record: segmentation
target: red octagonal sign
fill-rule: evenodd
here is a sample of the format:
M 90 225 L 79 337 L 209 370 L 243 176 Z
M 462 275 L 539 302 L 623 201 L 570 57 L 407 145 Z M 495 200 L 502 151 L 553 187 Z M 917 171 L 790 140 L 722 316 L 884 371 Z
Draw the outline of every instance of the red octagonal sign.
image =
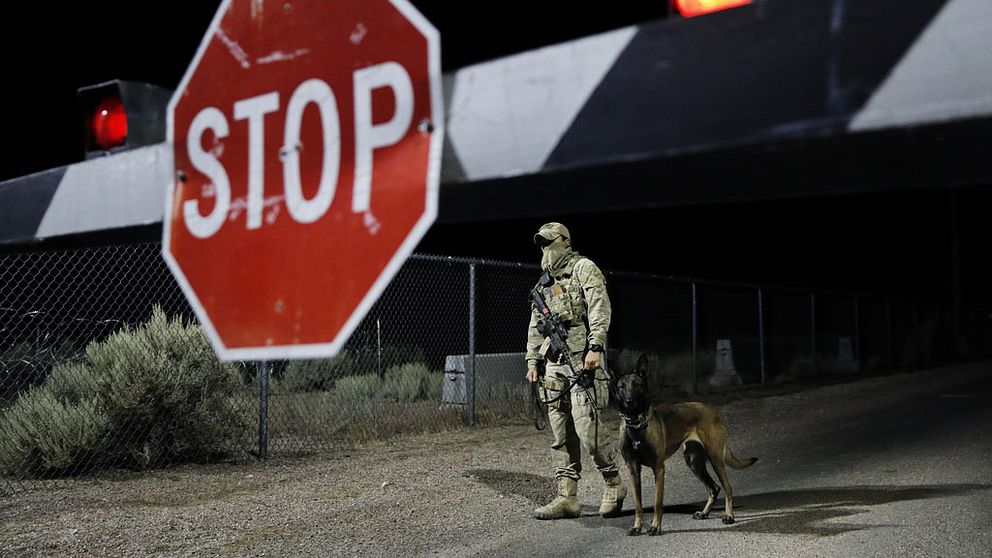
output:
M 405 0 L 224 0 L 168 108 L 168 138 L 174 154 L 175 178 L 169 190 L 164 223 L 163 254 L 223 360 L 330 356 L 338 351 L 432 223 L 436 213 L 443 125 L 438 31 Z

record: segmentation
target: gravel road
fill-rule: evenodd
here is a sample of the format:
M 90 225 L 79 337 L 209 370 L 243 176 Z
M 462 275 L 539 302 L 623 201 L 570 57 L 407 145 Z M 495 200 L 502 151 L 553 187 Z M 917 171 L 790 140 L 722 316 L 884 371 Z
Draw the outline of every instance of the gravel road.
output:
M 709 521 L 693 521 L 690 515 L 706 495 L 678 457 L 669 461 L 663 537 L 626 537 L 633 519 L 631 498 L 625 504 L 626 515 L 605 520 L 595 515 L 602 484 L 592 473 L 580 483 L 582 518 L 540 523 L 529 515 L 551 495 L 549 435 L 523 423 L 412 437 L 314 457 L 218 465 L 191 465 L 165 470 L 74 481 L 61 488 L 18 493 L 0 501 L 0 556 L 148 557 L 225 556 L 631 556 L 674 551 L 678 555 L 745 556 L 986 556 L 992 545 L 989 498 L 992 479 L 992 363 L 986 362 L 871 378 L 799 390 L 778 386 L 703 398 L 718 405 L 729 427 L 731 444 L 738 457 L 758 456 L 761 460 L 749 470 L 729 472 L 734 486 L 737 524 L 727 527 L 720 522 L 721 501 Z M 652 500 L 654 487 L 645 474 L 645 500 Z M 610 424 L 616 426 L 616 413 L 608 410 Z M 586 459 L 586 471 L 596 470 Z

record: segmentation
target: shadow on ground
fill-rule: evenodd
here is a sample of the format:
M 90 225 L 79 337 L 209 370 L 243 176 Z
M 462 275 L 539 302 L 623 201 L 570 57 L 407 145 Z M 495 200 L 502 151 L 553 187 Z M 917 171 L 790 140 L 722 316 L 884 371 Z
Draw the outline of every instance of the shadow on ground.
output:
M 504 496 L 516 495 L 521 496 L 540 506 L 546 503 L 553 494 L 555 489 L 554 479 L 545 476 L 532 474 L 488 469 L 474 469 L 466 472 L 466 476 L 473 478 L 488 486 L 498 493 Z
M 672 529 L 672 524 L 667 520 L 663 522 L 665 532 L 676 533 L 715 532 L 721 531 L 772 534 L 810 534 L 820 536 L 832 536 L 844 533 L 882 527 L 876 523 L 827 521 L 859 515 L 870 518 L 871 507 L 891 503 L 968 495 L 976 492 L 992 490 L 992 484 L 951 484 L 945 485 L 896 486 L 833 487 L 779 491 L 735 496 L 734 504 L 736 524 L 728 526 L 722 525 L 723 508 L 715 506 L 708 520 L 695 521 L 685 518 L 699 529 Z M 633 509 L 625 509 L 618 517 L 605 520 L 584 515 L 578 521 L 590 528 L 614 527 L 626 530 L 631 525 L 634 514 Z M 703 501 L 696 503 L 665 506 L 666 517 L 670 514 L 689 516 L 703 506 Z M 653 507 L 645 506 L 644 525 L 648 524 L 653 513 Z M 633 506 L 632 499 L 624 508 Z M 645 494 L 645 498 L 653 498 L 653 494 Z M 722 504 L 722 497 L 717 501 Z
M 812 488 L 737 495 L 734 502 L 736 523 L 727 527 L 722 524 L 723 508 L 722 493 L 707 520 L 694 521 L 688 518 L 696 511 L 702 508 L 703 502 L 665 505 L 665 514 L 685 516 L 697 529 L 671 529 L 672 523 L 667 520 L 665 532 L 684 533 L 720 531 L 777 534 L 810 534 L 820 536 L 828 536 L 880 527 L 877 523 L 840 522 L 830 521 L 859 515 L 869 517 L 871 507 L 891 503 L 968 495 L 976 492 L 992 490 L 992 484 L 950 484 L 944 485 L 878 486 Z M 489 469 L 475 469 L 466 474 L 505 496 L 522 496 L 537 505 L 544 504 L 554 489 L 553 481 L 545 476 Z M 629 493 L 623 511 L 615 517 L 603 520 L 590 506 L 584 506 L 582 516 L 576 520 L 588 528 L 616 528 L 626 530 L 631 526 L 634 514 L 632 497 Z M 644 524 L 649 524 L 653 512 L 653 506 L 645 505 Z M 653 491 L 644 491 L 645 503 L 653 502 Z

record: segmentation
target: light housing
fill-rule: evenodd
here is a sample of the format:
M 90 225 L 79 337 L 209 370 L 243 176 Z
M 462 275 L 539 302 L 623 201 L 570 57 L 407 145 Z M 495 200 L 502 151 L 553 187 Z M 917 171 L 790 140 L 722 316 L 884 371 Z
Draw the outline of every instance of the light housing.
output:
M 173 91 L 147 83 L 119 80 L 81 87 L 77 91 L 84 127 L 84 150 L 87 159 L 164 141 L 167 104 Z
M 693 17 L 744 5 L 750 4 L 752 0 L 672 0 L 679 14 L 685 17 Z

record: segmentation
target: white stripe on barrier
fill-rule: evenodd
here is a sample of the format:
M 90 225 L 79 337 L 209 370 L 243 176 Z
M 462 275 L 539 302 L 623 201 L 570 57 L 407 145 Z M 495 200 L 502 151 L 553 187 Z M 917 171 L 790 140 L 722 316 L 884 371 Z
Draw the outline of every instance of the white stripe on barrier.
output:
M 992 113 L 992 57 L 989 50 L 989 38 L 992 34 L 992 3 L 988 0 L 951 0 L 933 20 L 849 125 L 849 130 L 857 131 L 950 120 Z
M 167 183 L 171 176 L 171 154 L 165 142 L 69 166 L 38 228 L 36 238 L 43 238 L 68 234 L 161 222 Z
M 468 179 L 473 180 L 525 174 L 539 171 L 592 93 L 637 32 L 636 26 L 617 30 L 465 68 L 457 72 L 448 114 L 448 135 Z

